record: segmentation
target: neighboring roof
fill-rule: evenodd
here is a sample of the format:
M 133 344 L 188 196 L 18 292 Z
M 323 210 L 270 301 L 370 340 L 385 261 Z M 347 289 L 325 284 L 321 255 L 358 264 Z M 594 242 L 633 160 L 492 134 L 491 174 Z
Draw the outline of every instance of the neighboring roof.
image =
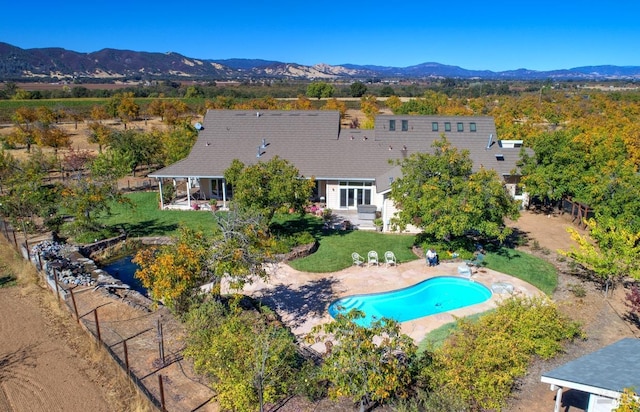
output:
M 412 116 L 378 115 L 374 130 L 356 129 L 340 129 L 339 111 L 291 111 L 269 110 L 261 111 L 209 110 L 206 114 L 196 142 L 187 158 L 149 175 L 153 177 L 200 177 L 221 178 L 234 158 L 248 165 L 261 161 L 267 161 L 275 156 L 286 159 L 297 167 L 301 175 L 318 179 L 345 180 L 351 179 L 368 180 L 391 173 L 387 178 L 395 178 L 394 161 L 399 160 L 415 152 L 433 152 L 432 144 L 442 136 L 445 122 L 451 122 L 452 131 L 444 133 L 457 148 L 469 150 L 476 170 L 482 165 L 487 168 L 494 169 L 501 175 L 509 175 L 519 157 L 519 148 L 501 149 L 497 140 L 494 121 L 489 117 L 455 116 Z M 390 120 L 396 120 L 397 124 L 395 131 L 390 131 L 388 125 Z M 257 154 L 263 140 L 267 143 L 258 159 Z M 439 132 L 432 131 L 432 122 L 439 123 Z M 458 122 L 463 123 L 463 132 L 456 132 Z M 475 123 L 476 132 L 470 131 L 470 123 Z M 502 154 L 505 160 L 496 160 L 496 154 Z M 406 131 L 402 131 L 402 120 L 406 121 Z M 490 135 L 491 143 L 487 148 Z
M 590 354 L 581 357 L 543 374 L 540 381 L 562 387 L 575 389 L 611 398 L 617 398 L 624 388 L 640 388 L 640 370 L 637 365 L 640 365 L 640 339 L 632 338 L 626 338 Z

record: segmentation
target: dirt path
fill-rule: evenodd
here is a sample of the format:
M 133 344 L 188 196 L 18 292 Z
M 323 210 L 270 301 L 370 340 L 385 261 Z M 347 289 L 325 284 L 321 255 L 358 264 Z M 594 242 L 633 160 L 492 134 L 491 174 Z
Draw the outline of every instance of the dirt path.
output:
M 24 293 L 25 289 L 12 287 L 0 289 L 0 370 L 0 411 L 81 411 L 90 409 L 94 411 L 117 411 L 122 405 L 113 404 L 106 397 L 108 389 L 105 385 L 105 379 L 83 355 L 76 350 L 77 346 L 72 335 L 65 330 L 65 325 L 51 315 L 37 292 Z
M 623 320 L 626 309 L 624 304 L 625 290 L 621 287 L 613 290 L 607 298 L 600 286 L 575 275 L 568 262 L 558 256 L 557 249 L 568 250 L 574 243 L 566 230 L 569 227 L 577 228 L 566 216 L 549 215 L 542 213 L 524 212 L 517 222 L 509 224 L 528 237 L 528 242 L 522 247 L 529 252 L 538 255 L 553 263 L 559 271 L 558 286 L 553 295 L 553 299 L 564 313 L 573 319 L 582 323 L 587 339 L 577 341 L 567 346 L 565 353 L 549 361 L 535 360 L 525 377 L 519 381 L 519 386 L 505 410 L 510 411 L 547 412 L 554 407 L 555 392 L 550 391 L 549 385 L 540 381 L 541 374 L 572 360 L 592 352 L 626 337 L 640 337 L 639 329 Z M 577 411 L 586 410 L 585 398 L 579 396 L 572 398 L 563 396 L 563 405 L 567 411 Z M 578 296 L 571 290 L 584 289 L 585 296 Z

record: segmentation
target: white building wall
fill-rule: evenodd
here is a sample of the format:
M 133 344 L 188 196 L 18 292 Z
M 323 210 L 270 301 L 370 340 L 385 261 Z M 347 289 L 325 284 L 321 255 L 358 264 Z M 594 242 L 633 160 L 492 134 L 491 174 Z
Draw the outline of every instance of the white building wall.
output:
M 383 231 L 393 231 L 394 229 L 390 224 L 392 219 L 398 211 L 393 201 L 385 195 L 382 210 L 383 227 Z M 423 230 L 413 225 L 408 225 L 402 233 L 419 233 Z

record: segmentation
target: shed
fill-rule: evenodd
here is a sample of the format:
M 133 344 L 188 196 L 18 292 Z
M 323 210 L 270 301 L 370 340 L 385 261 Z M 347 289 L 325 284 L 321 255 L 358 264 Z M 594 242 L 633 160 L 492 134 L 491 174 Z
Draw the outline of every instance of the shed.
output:
M 548 372 L 542 374 L 540 381 L 551 384 L 551 390 L 557 390 L 554 412 L 559 412 L 561 408 L 563 389 L 572 389 L 589 393 L 588 412 L 611 412 L 617 405 L 617 401 L 625 388 L 632 388 L 637 391 L 640 386 L 640 339 L 632 338 L 626 338 L 599 350 L 569 362 Z

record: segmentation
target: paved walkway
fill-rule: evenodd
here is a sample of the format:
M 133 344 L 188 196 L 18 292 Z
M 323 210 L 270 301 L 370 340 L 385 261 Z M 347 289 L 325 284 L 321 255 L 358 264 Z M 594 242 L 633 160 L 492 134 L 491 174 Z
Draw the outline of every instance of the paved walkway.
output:
M 422 259 L 400 264 L 396 267 L 351 267 L 335 273 L 316 273 L 300 272 L 283 263 L 273 268 L 268 283 L 257 282 L 245 287 L 244 292 L 262 299 L 264 303 L 276 309 L 284 321 L 297 337 L 303 337 L 316 325 L 332 320 L 327 310 L 330 303 L 337 299 L 348 295 L 389 291 L 406 287 L 435 276 L 458 276 L 458 267 L 462 262 L 444 262 L 435 267 L 428 267 Z M 495 292 L 488 301 L 467 307 L 402 323 L 402 331 L 419 343 L 429 331 L 452 321 L 457 317 L 462 317 L 488 310 L 495 307 L 498 302 L 512 294 Z M 472 274 L 471 280 L 483 284 L 491 289 L 496 282 L 505 282 L 513 286 L 513 294 L 528 296 L 543 295 L 541 291 L 524 281 L 502 273 L 482 268 Z M 316 350 L 323 351 L 325 347 L 317 345 Z

